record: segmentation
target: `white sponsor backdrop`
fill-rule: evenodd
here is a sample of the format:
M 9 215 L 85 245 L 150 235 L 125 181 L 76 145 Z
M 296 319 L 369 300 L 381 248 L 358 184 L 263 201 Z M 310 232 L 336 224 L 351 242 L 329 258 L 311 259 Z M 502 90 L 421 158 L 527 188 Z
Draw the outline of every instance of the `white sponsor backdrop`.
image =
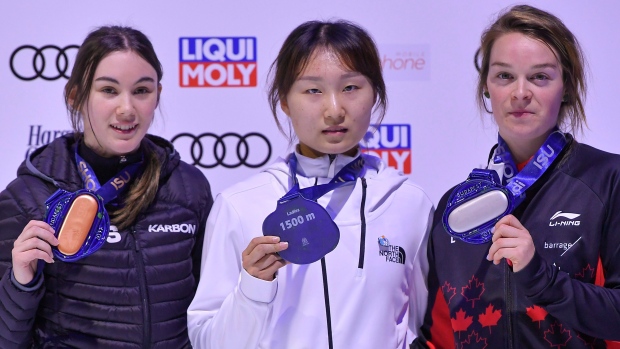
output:
M 206 132 L 221 135 L 232 132 L 244 135 L 253 131 L 265 135 L 272 147 L 271 160 L 288 151 L 287 141 L 278 131 L 271 117 L 266 97 L 267 71 L 285 37 L 294 27 L 306 20 L 344 18 L 360 24 L 372 34 L 378 44 L 384 63 L 390 104 L 384 125 L 410 125 L 410 144 L 399 144 L 411 149 L 410 168 L 404 168 L 436 203 L 446 189 L 464 179 L 473 167 L 486 161 L 489 149 L 495 143 L 496 129 L 489 115 L 480 115 L 476 108 L 474 92 L 476 75 L 474 57 L 480 34 L 499 10 L 515 3 L 508 1 L 416 1 L 412 0 L 352 1 L 319 0 L 310 2 L 275 0 L 269 1 L 159 1 L 147 0 L 94 2 L 73 0 L 55 1 L 27 1 L 3 1 L 0 5 L 0 115 L 2 122 L 0 129 L 0 187 L 4 187 L 14 178 L 16 169 L 29 148 L 46 143 L 62 132 L 70 129 L 62 95 L 65 78 L 48 81 L 41 78 L 25 81 L 16 77 L 10 68 L 11 56 L 20 45 L 31 45 L 35 47 L 79 45 L 89 31 L 100 25 L 115 24 L 134 26 L 150 36 L 164 68 L 162 103 L 151 132 L 170 139 L 181 133 L 201 134 Z M 610 152 L 620 153 L 620 143 L 616 136 L 620 128 L 620 117 L 617 111 L 620 74 L 617 59 L 620 48 L 620 4 L 614 1 L 585 2 L 581 0 L 529 2 L 559 16 L 580 40 L 590 64 L 589 97 L 586 105 L 589 129 L 577 139 Z M 254 38 L 257 84 L 253 87 L 180 87 L 180 38 L 231 37 Z M 230 168 L 217 166 L 204 171 L 216 193 L 259 170 L 245 166 Z M 32 61 L 34 51 L 22 50 L 13 57 L 13 69 L 25 78 L 33 74 Z M 260 163 L 267 154 L 260 138 L 250 138 L 249 163 Z M 47 50 L 44 76 L 58 75 L 53 50 Z M 186 138 L 175 142 L 184 160 L 191 163 L 190 140 Z M 213 163 L 213 139 L 204 138 L 203 163 Z M 228 136 L 225 162 L 236 163 L 236 141 Z M 66 50 L 71 64 L 76 50 Z M 409 59 L 409 65 L 403 66 L 403 59 Z

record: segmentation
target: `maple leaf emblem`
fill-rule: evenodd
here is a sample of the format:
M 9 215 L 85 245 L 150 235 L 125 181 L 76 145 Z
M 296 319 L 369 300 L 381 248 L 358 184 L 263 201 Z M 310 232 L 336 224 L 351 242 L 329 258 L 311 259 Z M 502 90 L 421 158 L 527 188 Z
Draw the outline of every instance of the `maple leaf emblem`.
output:
M 590 266 L 590 264 L 586 264 L 588 265 L 584 268 L 583 268 L 581 272 L 575 274 L 575 278 L 579 278 L 579 279 L 583 280 L 587 277 L 591 278 L 590 279 L 594 277 L 595 269 Z
M 452 327 L 455 332 L 459 332 L 459 339 L 460 337 L 460 332 L 462 331 L 466 331 L 468 327 L 472 324 L 473 320 L 473 316 L 466 316 L 466 312 L 461 308 L 456 314 L 455 318 L 451 318 L 451 321 Z
M 489 333 L 491 333 L 491 326 L 496 326 L 498 321 L 502 315 L 501 309 L 495 310 L 493 304 L 489 304 L 484 313 L 480 314 L 478 318 L 478 322 L 484 327 L 489 327 Z
M 548 313 L 545 309 L 539 306 L 535 305 L 534 306 L 526 308 L 526 313 L 532 320 L 532 322 L 538 322 L 540 329 L 540 322 L 543 321 Z
M 580 333 L 576 331 L 577 333 L 577 338 L 581 340 L 587 348 L 594 349 L 596 339 Z M 607 343 L 607 347 L 610 348 L 617 348 L 617 344 L 613 345 L 615 344 L 610 345 L 610 343 Z M 617 342 L 612 342 L 615 343 L 619 343 Z
M 487 346 L 487 339 L 483 337 L 481 339 L 479 336 L 475 331 L 473 331 L 468 335 L 467 339 L 461 342 L 461 348 L 474 348 L 485 349 Z M 467 344 L 467 347 L 464 345 Z
M 455 287 L 451 287 L 451 285 L 449 282 L 445 281 L 444 285 L 441 286 L 443 294 L 448 299 L 447 303 L 450 303 L 451 299 L 456 295 L 456 289 Z
M 474 308 L 475 302 L 476 300 L 480 300 L 481 296 L 485 292 L 484 283 L 478 281 L 478 277 L 472 276 L 471 280 L 469 281 L 469 285 L 462 287 L 462 291 L 461 293 L 467 301 L 472 301 L 472 308 Z
M 544 331 L 544 339 L 549 343 L 551 347 L 555 347 L 559 348 L 561 347 L 565 347 L 572 337 L 569 330 L 564 329 L 562 324 L 556 322 L 550 326 L 549 330 Z

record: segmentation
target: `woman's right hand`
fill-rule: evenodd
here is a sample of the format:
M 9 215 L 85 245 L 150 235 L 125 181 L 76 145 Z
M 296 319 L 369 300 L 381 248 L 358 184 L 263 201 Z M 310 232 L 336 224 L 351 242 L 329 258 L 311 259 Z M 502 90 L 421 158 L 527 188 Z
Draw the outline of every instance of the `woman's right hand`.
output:
M 33 280 L 36 272 L 38 259 L 41 259 L 48 263 L 54 263 L 51 246 L 58 246 L 58 241 L 54 234 L 53 228 L 43 221 L 31 220 L 25 227 L 14 243 L 12 254 L 12 259 L 13 273 L 16 281 L 23 285 L 27 284 Z
M 288 248 L 288 242 L 280 242 L 280 238 L 276 236 L 261 236 L 252 239 L 248 246 L 242 253 L 242 260 L 243 268 L 251 275 L 257 278 L 268 281 L 272 281 L 277 270 L 289 263 L 281 258 L 277 253 Z

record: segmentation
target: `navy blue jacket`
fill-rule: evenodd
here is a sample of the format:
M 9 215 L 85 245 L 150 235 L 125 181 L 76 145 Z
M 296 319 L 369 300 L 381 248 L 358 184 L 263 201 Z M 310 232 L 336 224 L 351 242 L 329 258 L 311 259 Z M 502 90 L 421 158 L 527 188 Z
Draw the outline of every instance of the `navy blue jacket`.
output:
M 620 340 L 620 156 L 604 152 L 573 141 L 542 177 L 526 193 L 526 199 L 513 213 L 531 234 L 536 250 L 534 259 L 523 269 L 515 274 L 504 259 L 498 266 L 486 260 L 491 243 L 472 245 L 451 237 L 445 230 L 441 220 L 451 190 L 441 200 L 438 206 L 429 243 L 429 304 L 422 333 L 437 348 L 606 348 L 605 340 Z M 604 287 L 595 285 L 595 279 L 601 265 L 605 280 Z
M 43 220 L 45 211 L 44 201 L 59 188 L 74 191 L 82 188 L 82 182 L 75 165 L 73 135 L 66 135 L 39 149 L 19 167 L 17 177 L 0 195 L 0 282 L 0 348 L 189 348 L 186 320 L 186 311 L 193 297 L 198 282 L 205 222 L 213 201 L 208 183 L 201 171 L 183 162 L 170 143 L 160 138 L 148 135 L 145 139 L 156 152 L 162 164 L 159 190 L 153 203 L 126 229 L 116 232 L 113 225 L 107 241 L 102 248 L 90 256 L 73 263 L 66 263 L 58 260 L 45 266 L 42 285 L 32 290 L 21 290 L 12 277 L 10 265 L 13 242 L 31 219 Z

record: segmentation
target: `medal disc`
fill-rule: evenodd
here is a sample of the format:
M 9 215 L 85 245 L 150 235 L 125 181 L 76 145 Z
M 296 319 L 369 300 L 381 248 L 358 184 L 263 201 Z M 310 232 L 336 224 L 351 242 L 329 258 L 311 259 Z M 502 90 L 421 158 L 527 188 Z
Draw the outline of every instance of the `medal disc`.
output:
M 279 236 L 282 242 L 288 242 L 288 249 L 278 252 L 282 258 L 294 264 L 307 264 L 312 263 L 322 258 L 336 247 L 339 241 L 340 233 L 337 226 L 323 207 L 317 203 L 298 195 L 291 199 L 278 204 L 275 211 L 268 216 L 263 223 L 263 236 Z

